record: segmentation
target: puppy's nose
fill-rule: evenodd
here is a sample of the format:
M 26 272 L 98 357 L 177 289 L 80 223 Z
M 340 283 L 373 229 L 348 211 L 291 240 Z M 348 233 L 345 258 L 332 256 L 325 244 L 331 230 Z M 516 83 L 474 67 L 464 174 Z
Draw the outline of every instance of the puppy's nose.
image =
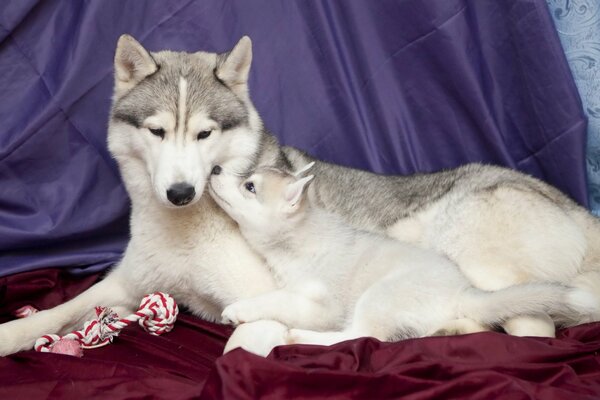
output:
M 218 165 L 215 165 L 212 170 L 211 173 L 213 175 L 218 175 L 222 172 L 222 168 Z
M 182 182 L 183 183 L 177 183 L 171 186 L 167 191 L 167 197 L 170 202 L 177 206 L 182 206 L 187 204 L 192 201 L 195 195 L 195 191 L 194 187 L 186 183 Z

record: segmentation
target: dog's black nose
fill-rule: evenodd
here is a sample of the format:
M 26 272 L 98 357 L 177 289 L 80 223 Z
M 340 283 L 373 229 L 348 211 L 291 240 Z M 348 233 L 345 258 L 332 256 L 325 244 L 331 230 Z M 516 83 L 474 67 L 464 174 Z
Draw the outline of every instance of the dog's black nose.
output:
M 194 187 L 186 183 L 176 183 L 170 187 L 167 191 L 167 197 L 170 202 L 177 206 L 182 206 L 187 204 L 191 202 L 195 195 L 195 191 Z
M 222 172 L 222 168 L 218 165 L 215 165 L 212 170 L 211 173 L 213 175 L 218 175 Z

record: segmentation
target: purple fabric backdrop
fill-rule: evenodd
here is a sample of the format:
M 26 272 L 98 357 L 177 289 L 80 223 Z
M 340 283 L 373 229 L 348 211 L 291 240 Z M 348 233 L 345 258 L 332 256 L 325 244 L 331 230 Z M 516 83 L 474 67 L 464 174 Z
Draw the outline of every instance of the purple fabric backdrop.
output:
M 475 160 L 515 167 L 553 183 L 585 205 L 586 197 L 584 159 L 585 123 L 579 99 L 544 0 L 456 0 L 354 1 L 340 2 L 183 0 L 90 2 L 17 0 L 0 5 L 0 121 L 0 275 L 50 266 L 101 269 L 117 261 L 127 242 L 128 200 L 115 165 L 105 147 L 107 118 L 112 86 L 112 58 L 118 35 L 130 32 L 150 49 L 227 51 L 243 33 L 251 35 L 255 47 L 251 86 L 253 98 L 267 125 L 284 143 L 298 146 L 321 158 L 378 172 L 406 174 L 455 166 Z

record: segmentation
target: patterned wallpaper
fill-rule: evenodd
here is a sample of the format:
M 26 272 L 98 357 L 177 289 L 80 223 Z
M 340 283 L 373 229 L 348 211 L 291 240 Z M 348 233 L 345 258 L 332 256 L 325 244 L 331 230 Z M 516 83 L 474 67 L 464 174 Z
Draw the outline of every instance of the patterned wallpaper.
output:
M 587 166 L 590 203 L 592 210 L 596 215 L 600 215 L 600 0 L 546 0 L 553 18 L 569 64 L 582 100 L 585 113 L 588 117 Z

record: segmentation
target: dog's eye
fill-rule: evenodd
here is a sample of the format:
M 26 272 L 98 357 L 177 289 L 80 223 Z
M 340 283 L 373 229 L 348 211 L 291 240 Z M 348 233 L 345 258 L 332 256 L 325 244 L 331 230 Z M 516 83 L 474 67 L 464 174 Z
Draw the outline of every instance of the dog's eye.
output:
M 165 133 L 164 129 L 160 128 L 148 128 L 149 130 L 152 134 L 161 138 L 164 138 Z
M 197 138 L 199 140 L 208 138 L 211 135 L 212 131 L 213 130 L 206 130 L 198 133 Z
M 247 191 L 248 190 L 250 192 L 255 194 L 256 193 L 254 184 L 252 183 L 254 182 L 246 182 L 244 185 Z

